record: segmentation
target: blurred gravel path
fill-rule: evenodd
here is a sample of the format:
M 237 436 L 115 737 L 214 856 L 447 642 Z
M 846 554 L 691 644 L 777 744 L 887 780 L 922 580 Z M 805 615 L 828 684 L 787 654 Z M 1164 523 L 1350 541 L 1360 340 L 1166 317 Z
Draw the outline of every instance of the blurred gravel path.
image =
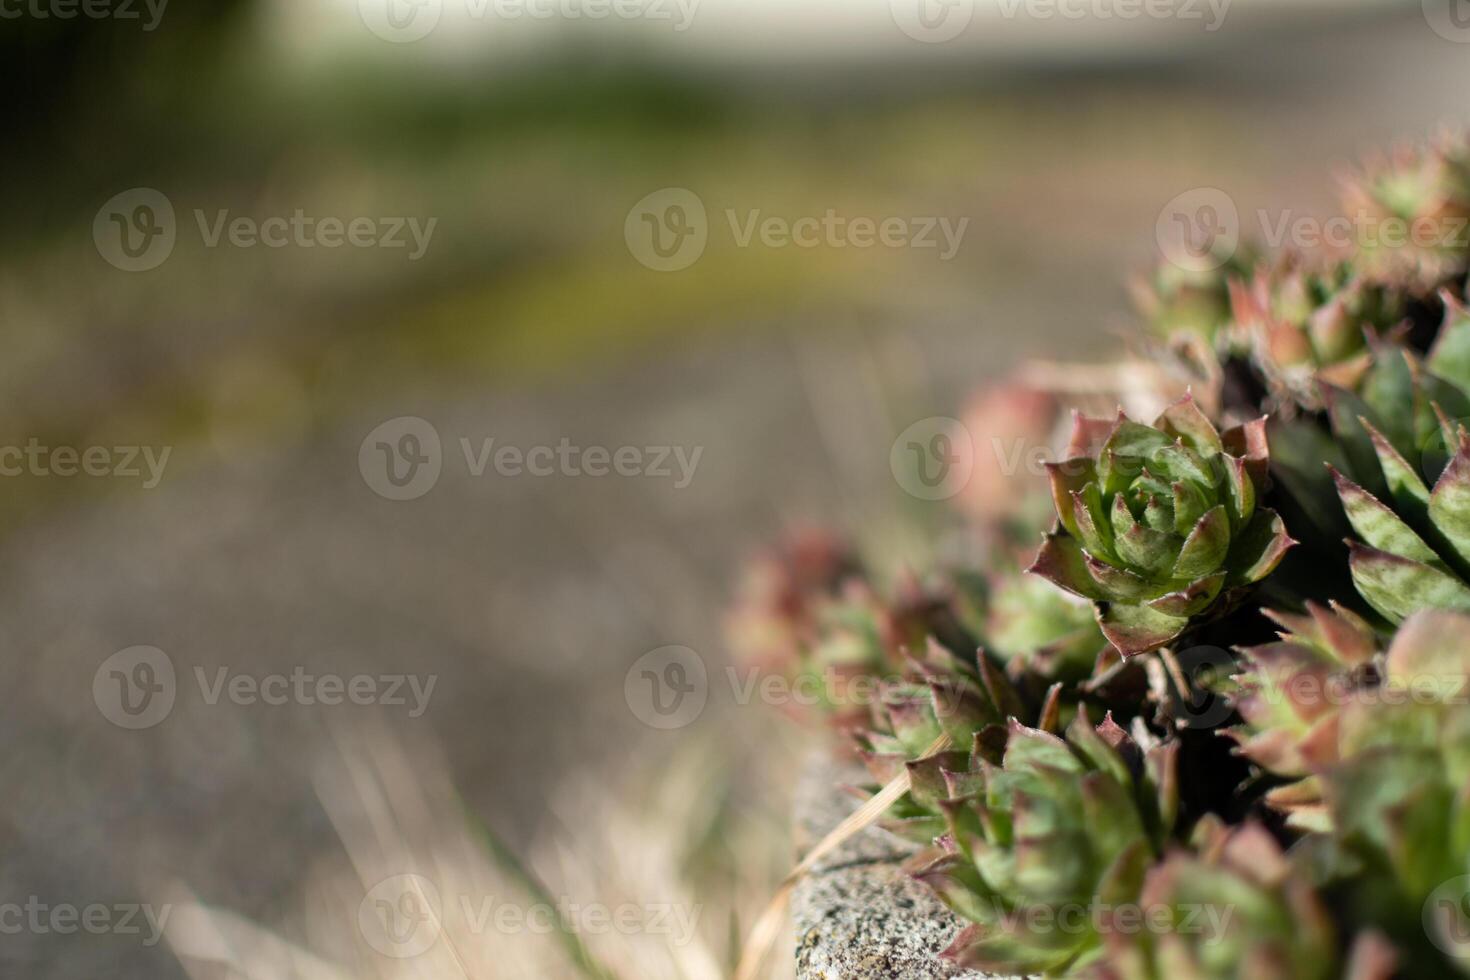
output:
M 852 331 L 791 347 L 769 333 L 654 362 L 629 374 L 514 395 L 400 394 L 278 452 L 179 445 L 157 490 L 127 490 L 56 511 L 18 531 L 0 546 L 0 624 L 10 668 L 10 709 L 4 714 L 3 901 L 86 904 L 140 902 L 171 878 L 188 883 L 203 899 L 276 925 L 309 861 L 337 847 L 310 786 L 334 723 L 380 722 L 406 737 L 442 741 L 468 798 L 511 840 L 524 843 L 559 770 L 584 761 L 605 766 L 612 787 L 620 768 L 656 757 L 681 736 L 645 728 L 624 701 L 624 674 L 641 653 L 666 644 L 688 645 L 704 655 L 716 684 L 700 726 L 727 725 L 732 747 L 770 717 L 759 704 L 736 713 L 720 683 L 719 615 L 734 561 L 788 520 L 804 517 L 873 528 L 899 495 L 886 466 L 890 432 L 872 393 L 851 381 L 871 373 L 874 352 Z M 537 445 L 704 447 L 691 486 L 676 490 L 672 478 L 471 476 L 460 451 L 460 436 L 526 448 Z M 290 674 L 298 665 L 310 673 L 435 675 L 438 681 L 421 718 L 403 707 L 207 703 L 193 673 Z M 46 934 L 3 937 L 0 974 L 36 977 L 167 977 L 180 975 L 164 945 L 145 949 L 139 937 Z M 358 444 L 382 420 L 409 414 L 429 419 L 444 441 L 444 464 L 437 485 L 421 499 L 395 502 L 376 496 L 358 472 Z M 156 646 L 170 656 L 178 678 L 175 707 L 156 727 L 126 732 L 105 719 L 93 698 L 93 676 L 110 654 L 133 645 Z

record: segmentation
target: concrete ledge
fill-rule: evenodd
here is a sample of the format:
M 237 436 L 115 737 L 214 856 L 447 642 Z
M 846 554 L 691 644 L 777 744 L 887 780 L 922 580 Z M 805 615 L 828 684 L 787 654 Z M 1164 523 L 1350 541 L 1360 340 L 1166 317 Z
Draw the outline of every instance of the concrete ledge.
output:
M 794 891 L 792 910 L 796 932 L 797 980 L 983 980 L 984 975 L 950 966 L 939 958 L 963 924 L 922 885 L 908 877 L 899 867 L 917 851 L 915 847 L 873 826 L 827 857 Z M 797 794 L 797 839 L 802 850 L 808 849 L 860 805 L 857 800 L 838 787 L 868 781 L 861 767 L 836 765 L 824 758 L 809 761 Z

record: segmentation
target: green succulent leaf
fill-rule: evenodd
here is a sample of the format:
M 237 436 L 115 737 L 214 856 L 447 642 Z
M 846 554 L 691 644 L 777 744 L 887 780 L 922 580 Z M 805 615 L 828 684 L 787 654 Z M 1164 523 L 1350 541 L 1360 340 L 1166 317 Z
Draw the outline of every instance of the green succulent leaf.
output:
M 1077 538 L 1063 534 L 1051 534 L 1046 536 L 1029 573 L 1041 576 L 1064 590 L 1086 599 L 1101 600 L 1106 594 L 1091 572 L 1087 558 Z
M 1178 638 L 1189 624 L 1189 617 L 1173 615 L 1141 605 L 1129 605 L 1121 603 L 1109 603 L 1099 614 L 1099 623 L 1105 636 L 1119 650 L 1139 651 L 1152 650 L 1169 643 Z
M 1253 584 L 1264 578 L 1278 566 L 1295 542 L 1288 534 L 1281 518 L 1270 509 L 1257 510 L 1250 523 L 1233 541 L 1226 563 L 1229 570 L 1229 582 L 1233 585 Z
M 1446 307 L 1446 314 L 1426 361 L 1427 368 L 1436 375 L 1452 383 L 1461 391 L 1470 392 L 1470 312 L 1451 294 L 1446 291 L 1440 295 Z
M 1430 497 L 1428 511 L 1429 520 L 1463 562 L 1470 565 L 1470 436 L 1462 430 L 1459 437 L 1458 451 L 1440 476 Z
M 1217 505 L 1197 520 L 1179 551 L 1171 576 L 1176 579 L 1190 579 L 1208 575 L 1220 567 L 1228 552 L 1231 541 L 1231 529 L 1230 520 L 1223 505 Z
M 1392 622 L 1401 622 L 1414 612 L 1425 607 L 1465 611 L 1470 610 L 1470 588 L 1453 575 L 1427 564 L 1367 546 L 1353 543 L 1350 549 L 1350 569 L 1353 581 L 1358 590 L 1371 605 Z
M 1372 547 L 1398 556 L 1442 568 L 1442 563 L 1433 549 L 1388 506 L 1334 470 L 1333 475 L 1337 485 L 1338 493 L 1353 529 Z

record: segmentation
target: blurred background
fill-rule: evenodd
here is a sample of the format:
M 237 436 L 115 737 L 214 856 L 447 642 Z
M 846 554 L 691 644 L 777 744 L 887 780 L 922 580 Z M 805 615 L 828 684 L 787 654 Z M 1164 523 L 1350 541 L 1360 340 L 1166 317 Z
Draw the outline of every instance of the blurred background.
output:
M 1180 195 L 1216 187 L 1234 202 L 1247 236 L 1284 216 L 1334 213 L 1333 172 L 1374 148 L 1470 120 L 1470 9 L 1463 0 L 1158 0 L 152 0 L 0 0 L 0 80 L 4 87 L 0 244 L 0 463 L 0 623 L 7 688 L 0 830 L 0 974 L 31 977 L 578 976 L 595 957 L 625 977 L 715 977 L 792 853 L 785 817 L 803 734 L 730 681 L 720 622 L 741 561 L 786 529 L 819 523 L 850 531 L 888 567 L 925 565 L 950 508 L 905 492 L 888 466 L 895 436 L 916 421 L 947 413 L 1023 359 L 1106 356 L 1131 320 L 1126 281 L 1158 260 L 1160 214 Z M 553 898 L 699 909 L 697 942 L 602 934 L 555 941 L 528 928 L 474 929 L 421 955 L 384 954 L 357 919 L 376 886 L 433 865 L 442 900 Z M 666 678 L 667 646 L 688 648 L 704 666 L 699 703 L 672 724 L 646 701 L 641 663 Z M 372 678 L 363 704 L 292 694 L 268 703 L 262 678 Z M 128 905 L 176 915 L 166 937 L 121 927 Z M 92 930 L 25 908 L 106 907 Z

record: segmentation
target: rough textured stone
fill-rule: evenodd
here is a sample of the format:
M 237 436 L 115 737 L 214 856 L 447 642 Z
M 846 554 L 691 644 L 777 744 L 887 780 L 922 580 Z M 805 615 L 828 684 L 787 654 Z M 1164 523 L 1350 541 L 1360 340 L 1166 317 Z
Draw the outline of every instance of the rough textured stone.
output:
M 795 891 L 793 902 L 798 980 L 980 980 L 984 975 L 951 967 L 938 957 L 963 926 L 925 887 L 908 877 L 901 865 L 915 854 L 915 847 L 876 827 L 870 827 L 823 860 Z M 807 768 L 797 799 L 798 842 L 803 849 L 810 847 L 861 804 L 836 787 L 865 780 L 861 769 L 815 759 Z

